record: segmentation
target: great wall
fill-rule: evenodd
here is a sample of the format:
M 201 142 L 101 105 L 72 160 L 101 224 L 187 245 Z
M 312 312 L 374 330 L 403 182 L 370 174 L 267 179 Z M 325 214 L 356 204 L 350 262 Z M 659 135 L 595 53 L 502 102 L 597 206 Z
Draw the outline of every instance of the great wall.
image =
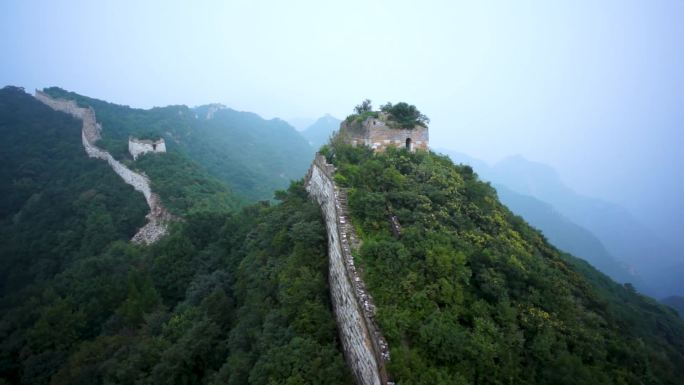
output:
M 375 308 L 372 298 L 366 289 L 360 270 L 355 264 L 352 251 L 359 247 L 359 241 L 356 236 L 348 214 L 346 192 L 335 185 L 334 178 L 335 167 L 327 162 L 324 156 L 317 154 L 305 178 L 306 191 L 320 206 L 326 225 L 328 240 L 329 275 L 330 295 L 345 358 L 356 380 L 358 385 L 394 385 L 387 370 L 387 363 L 390 359 L 389 347 L 375 321 Z M 132 239 L 134 243 L 152 244 L 167 233 L 172 216 L 163 206 L 158 196 L 152 192 L 149 180 L 146 175 L 131 170 L 95 144 L 100 139 L 101 126 L 97 121 L 93 109 L 80 107 L 73 100 L 55 99 L 43 92 L 36 90 L 35 98 L 55 110 L 67 113 L 82 121 L 82 140 L 84 148 L 89 157 L 105 160 L 125 182 L 144 195 L 151 212 L 147 215 L 148 223 L 138 231 Z
M 173 216 L 164 208 L 158 195 L 151 190 L 149 178 L 145 175 L 131 170 L 117 160 L 108 152 L 94 145 L 101 137 L 101 125 L 97 123 L 95 113 L 92 108 L 79 107 L 75 101 L 53 98 L 41 91 L 36 90 L 35 98 L 55 110 L 69 114 L 82 121 L 82 142 L 86 152 L 89 157 L 105 160 L 116 173 L 128 184 L 143 194 L 150 209 L 150 213 L 146 216 L 148 223 L 139 230 L 130 241 L 141 244 L 150 244 L 155 242 L 167 233 L 169 223 Z
M 333 177 L 335 169 L 333 165 L 328 164 L 325 157 L 318 153 L 305 179 L 305 187 L 311 197 L 320 205 L 326 225 L 328 237 L 329 275 L 330 294 L 345 357 L 359 385 L 392 385 L 385 365 L 390 358 L 388 346 L 375 322 L 375 307 L 371 297 L 367 291 L 360 273 L 354 262 L 352 252 L 359 244 L 348 214 L 346 192 L 335 185 Z

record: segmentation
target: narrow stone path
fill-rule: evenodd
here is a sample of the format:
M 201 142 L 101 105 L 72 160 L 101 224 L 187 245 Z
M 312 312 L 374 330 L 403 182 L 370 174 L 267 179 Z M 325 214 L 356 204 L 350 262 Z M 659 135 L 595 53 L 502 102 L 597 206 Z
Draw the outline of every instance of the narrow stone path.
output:
M 137 231 L 131 240 L 135 243 L 148 245 L 156 242 L 168 232 L 168 224 L 174 217 L 164 208 L 158 195 L 152 192 L 149 179 L 145 174 L 133 171 L 112 157 L 110 153 L 94 145 L 101 137 L 101 125 L 97 123 L 95 114 L 93 109 L 80 107 L 73 100 L 56 99 L 41 91 L 36 90 L 35 98 L 55 110 L 72 115 L 83 122 L 82 131 L 82 142 L 85 150 L 89 157 L 105 160 L 110 166 L 125 182 L 144 195 L 151 212 L 146 216 L 148 223 Z

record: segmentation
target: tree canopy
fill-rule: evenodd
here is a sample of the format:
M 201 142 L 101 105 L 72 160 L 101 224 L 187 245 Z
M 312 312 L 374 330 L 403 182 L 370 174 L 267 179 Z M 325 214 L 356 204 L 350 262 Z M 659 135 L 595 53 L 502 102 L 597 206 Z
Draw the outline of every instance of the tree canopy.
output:
M 430 121 L 428 117 L 423 114 L 413 105 L 403 102 L 393 105 L 389 102 L 381 107 L 381 111 L 387 113 L 389 117 L 389 119 L 395 122 L 402 128 L 412 128 L 416 126 L 420 126 L 427 127 Z

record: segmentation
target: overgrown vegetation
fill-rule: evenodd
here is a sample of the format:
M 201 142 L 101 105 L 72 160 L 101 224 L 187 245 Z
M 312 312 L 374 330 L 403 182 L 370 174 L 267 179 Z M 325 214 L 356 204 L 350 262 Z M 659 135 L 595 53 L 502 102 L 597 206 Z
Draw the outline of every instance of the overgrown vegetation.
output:
M 368 148 L 353 148 L 342 143 L 334 143 L 323 151 L 338 169 L 337 182 L 349 189 L 350 213 L 364 244 L 356 257 L 365 272 L 366 283 L 378 306 L 378 321 L 391 347 L 390 371 L 399 384 L 501 384 L 518 383 L 543 384 L 677 384 L 684 374 L 684 325 L 673 311 L 635 292 L 632 288 L 618 285 L 582 261 L 561 253 L 546 242 L 543 236 L 500 204 L 493 188 L 479 180 L 470 167 L 453 165 L 448 158 L 421 151 L 415 153 L 391 148 L 384 153 L 374 154 Z M 388 217 L 395 214 L 401 225 L 401 237 L 392 236 Z
M 394 128 L 411 129 L 417 126 L 427 127 L 430 121 L 428 117 L 420 112 L 415 106 L 404 102 L 400 102 L 395 105 L 389 102 L 379 108 L 384 115 L 389 127 Z M 361 104 L 357 105 L 354 109 L 354 114 L 349 115 L 345 120 L 348 126 L 352 128 L 360 128 L 362 123 L 370 117 L 377 118 L 382 117 L 380 113 L 372 110 L 372 104 L 369 99 L 365 99 Z
M 409 129 L 418 126 L 426 127 L 429 122 L 429 118 L 423 114 L 413 105 L 403 102 L 398 103 L 395 105 L 389 102 L 382 106 L 381 107 L 381 111 L 387 114 L 389 119 L 395 123 L 400 127 Z
M 380 114 L 372 109 L 372 103 L 370 99 L 366 99 L 360 104 L 354 107 L 354 113 L 346 117 L 345 121 L 348 127 L 357 128 L 361 128 L 362 123 L 369 118 L 378 118 Z
M 293 384 L 351 384 L 339 347 L 326 284 L 326 238 L 318 207 L 309 202 L 300 183 L 292 185 L 288 191 L 277 193 L 280 205 L 257 204 L 235 213 L 225 213 L 220 196 L 209 194 L 202 204 L 178 203 L 186 213 L 184 221 L 175 224 L 170 234 L 152 247 L 139 247 L 126 242 L 144 220 L 147 208 L 141 194 L 133 191 L 102 161 L 87 158 L 80 144 L 80 122 L 51 110 L 16 88 L 0 90 L 0 124 L 2 167 L 2 204 L 0 257 L 3 291 L 0 301 L 0 384 Z M 144 162 L 168 161 L 183 165 L 172 157 L 143 157 Z M 192 194 L 193 187 L 172 192 L 174 197 Z

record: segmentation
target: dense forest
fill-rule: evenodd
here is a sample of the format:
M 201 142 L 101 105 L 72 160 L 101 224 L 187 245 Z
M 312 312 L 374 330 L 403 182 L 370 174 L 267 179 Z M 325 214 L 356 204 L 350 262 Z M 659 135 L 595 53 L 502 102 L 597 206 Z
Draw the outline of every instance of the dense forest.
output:
M 271 199 L 275 190 L 286 188 L 291 180 L 299 179 L 306 171 L 315 151 L 295 129 L 280 119 L 265 120 L 253 113 L 237 111 L 217 105 L 208 105 L 191 108 L 184 106 L 157 107 L 150 109 L 137 109 L 115 104 L 84 96 L 55 87 L 45 89 L 50 96 L 74 100 L 80 105 L 94 107 L 98 120 L 104 127 L 102 138 L 97 144 L 109 151 L 117 160 L 128 159 L 128 136 L 151 139 L 164 137 L 168 152 L 181 153 L 194 161 L 202 170 L 225 183 L 244 200 L 251 201 Z
M 81 122 L 65 114 L 55 112 L 18 88 L 6 87 L 0 91 L 0 196 L 0 255 L 2 259 L 0 274 L 0 295 L 21 290 L 27 282 L 47 279 L 63 269 L 66 264 L 99 251 L 112 241 L 129 239 L 144 222 L 148 210 L 144 197 L 118 177 L 105 162 L 88 158 L 81 145 Z
M 53 111 L 15 87 L 0 90 L 0 130 L 3 162 L 1 231 L 2 295 L 0 305 L 0 384 L 192 384 L 351 383 L 342 355 L 327 293 L 325 233 L 317 207 L 308 201 L 301 184 L 293 184 L 288 191 L 278 193 L 279 204 L 262 203 L 229 213 L 220 201 L 207 200 L 188 211 L 185 203 L 173 203 L 185 216 L 172 227 L 171 234 L 150 248 L 133 245 L 127 241 L 143 223 L 147 208 L 142 196 L 127 185 L 101 160 L 88 159 L 81 145 L 80 121 Z M 144 156 L 142 161 L 171 159 L 175 167 L 181 164 L 166 156 Z M 181 198 L 191 190 L 170 190 L 171 195 Z
M 363 244 L 355 257 L 365 272 L 366 283 L 377 304 L 379 324 L 389 342 L 392 358 L 389 367 L 398 384 L 498 384 L 519 383 L 544 384 L 678 384 L 684 376 L 684 324 L 673 310 L 635 292 L 631 285 L 620 286 L 581 260 L 560 252 L 548 243 L 544 237 L 499 202 L 494 189 L 481 181 L 469 166 L 456 166 L 446 157 L 427 152 L 411 152 L 391 148 L 382 154 L 336 142 L 322 150 L 337 169 L 336 182 L 348 189 L 351 214 Z M 390 230 L 390 216 L 396 216 L 401 228 L 399 237 Z
M 317 207 L 309 202 L 301 185 L 293 185 L 288 192 L 280 193 L 280 205 L 258 204 L 233 215 L 193 214 L 170 235 L 152 247 L 144 248 L 121 242 L 112 243 L 102 252 L 75 260 L 53 278 L 35 282 L 23 293 L 9 296 L 3 300 L 2 336 L 0 375 L 11 383 L 34 384 L 294 384 L 351 383 L 338 343 L 336 329 L 327 293 L 326 270 L 327 265 L 325 234 Z

